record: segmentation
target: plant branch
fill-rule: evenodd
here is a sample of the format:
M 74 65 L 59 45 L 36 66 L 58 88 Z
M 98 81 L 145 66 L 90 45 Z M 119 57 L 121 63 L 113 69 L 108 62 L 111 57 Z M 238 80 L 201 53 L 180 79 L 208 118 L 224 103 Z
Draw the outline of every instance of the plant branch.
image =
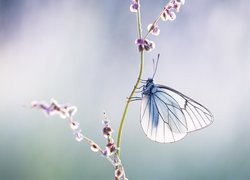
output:
M 120 150 L 121 140 L 122 132 L 123 128 L 127 113 L 129 105 L 131 101 L 131 100 L 135 93 L 137 88 L 138 88 L 142 75 L 144 63 L 144 51 L 143 49 L 140 53 L 140 65 L 139 74 L 137 80 L 133 89 L 129 96 L 126 104 L 124 110 L 122 118 L 120 123 L 119 132 L 118 130 L 117 146 L 118 150 L 117 151 L 117 155 L 119 158 L 120 154 Z M 137 25 L 139 38 L 143 37 L 142 36 L 141 24 L 140 9 L 138 9 L 137 14 Z

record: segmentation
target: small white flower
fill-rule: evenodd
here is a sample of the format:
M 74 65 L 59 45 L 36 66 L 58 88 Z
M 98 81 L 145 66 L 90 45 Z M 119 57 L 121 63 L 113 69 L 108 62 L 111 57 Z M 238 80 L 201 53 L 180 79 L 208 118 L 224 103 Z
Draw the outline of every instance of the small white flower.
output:
M 154 24 L 149 24 L 147 28 L 148 30 L 149 31 L 150 31 L 152 35 L 158 36 L 160 34 L 160 30 L 157 24 L 152 25 Z
M 82 135 L 81 130 L 77 130 L 79 131 L 75 131 L 74 133 L 76 141 L 80 142 L 81 141 L 83 140 L 83 133 Z
M 92 142 L 90 149 L 94 152 L 98 152 L 99 150 L 99 146 L 96 144 Z
M 80 124 L 79 122 L 72 120 L 70 122 L 70 128 L 73 130 L 75 130 L 79 128 Z

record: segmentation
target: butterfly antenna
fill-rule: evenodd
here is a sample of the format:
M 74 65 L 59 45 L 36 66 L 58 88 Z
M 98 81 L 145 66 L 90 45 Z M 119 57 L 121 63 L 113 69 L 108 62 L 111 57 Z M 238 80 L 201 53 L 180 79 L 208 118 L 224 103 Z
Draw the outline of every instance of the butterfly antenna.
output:
M 158 54 L 156 62 L 155 61 L 153 58 L 153 66 L 154 72 L 152 78 L 153 80 L 156 73 L 158 65 L 160 54 Z

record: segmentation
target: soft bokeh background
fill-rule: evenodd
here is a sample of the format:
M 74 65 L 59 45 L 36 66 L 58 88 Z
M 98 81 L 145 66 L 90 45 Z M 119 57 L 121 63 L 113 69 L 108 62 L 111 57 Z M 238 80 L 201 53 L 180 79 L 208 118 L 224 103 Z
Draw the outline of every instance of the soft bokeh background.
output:
M 68 102 L 79 107 L 76 117 L 80 122 L 84 133 L 99 143 L 104 144 L 101 129 L 102 110 L 106 110 L 114 127 L 117 131 L 126 99 L 135 82 L 138 71 L 139 56 L 134 43 L 137 35 L 135 15 L 129 11 L 130 0 L 124 1 L 111 0 L 107 1 L 87 0 L 0 0 L 0 180 L 44 180 L 113 179 L 113 168 L 104 158 L 90 151 L 88 146 L 75 141 L 67 123 L 58 117 L 46 118 L 42 112 L 22 107 L 33 100 L 48 100 L 52 97 L 63 103 Z M 160 180 L 236 180 L 250 180 L 250 130 L 250 95 L 250 4 L 245 0 L 227 0 L 209 1 L 192 0 L 186 2 L 174 22 L 160 22 L 161 33 L 159 37 L 151 37 L 156 43 L 155 52 L 146 54 L 146 63 L 144 78 L 152 75 L 152 59 L 161 53 L 160 63 L 156 77 L 157 82 L 170 86 L 197 100 L 209 108 L 216 118 L 213 125 L 203 130 L 189 134 L 184 140 L 171 144 L 159 144 L 152 142 L 145 137 L 139 122 L 140 102 L 131 103 L 125 125 L 122 143 L 122 157 L 129 179 Z M 167 1 L 145 0 L 142 5 L 142 19 L 144 29 L 156 16 Z

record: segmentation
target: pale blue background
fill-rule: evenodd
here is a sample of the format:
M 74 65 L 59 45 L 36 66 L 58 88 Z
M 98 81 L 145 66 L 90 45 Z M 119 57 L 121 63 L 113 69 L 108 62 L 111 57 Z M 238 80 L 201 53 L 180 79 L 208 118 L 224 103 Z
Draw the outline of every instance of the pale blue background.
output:
M 0 180 L 70 180 L 113 179 L 113 169 L 107 161 L 97 154 L 92 153 L 87 145 L 76 142 L 66 121 L 57 117 L 47 118 L 41 112 L 22 107 L 32 100 L 48 100 L 52 97 L 61 102 L 68 102 L 78 107 L 77 119 L 81 124 L 84 133 L 103 145 L 104 141 L 101 132 L 102 111 L 106 110 L 112 122 L 116 135 L 125 102 L 135 82 L 138 71 L 139 56 L 134 41 L 137 35 L 135 15 L 129 12 L 130 1 L 64 0 L 0 0 Z M 207 106 L 214 113 L 215 121 L 213 125 L 201 131 L 189 134 L 185 139 L 173 144 L 159 144 L 152 142 L 145 137 L 139 122 L 140 102 L 131 103 L 125 125 L 122 143 L 122 158 L 129 179 L 160 180 L 245 180 L 250 179 L 250 139 L 250 104 L 250 6 L 247 0 L 223 0 L 213 1 L 187 0 L 174 22 L 160 22 L 161 33 L 159 37 L 152 37 L 156 44 L 155 52 L 146 53 L 144 79 L 152 75 L 152 59 L 161 53 L 160 63 L 156 77 L 156 82 L 173 87 Z M 159 13 L 166 1 L 142 1 L 142 20 L 144 29 Z

